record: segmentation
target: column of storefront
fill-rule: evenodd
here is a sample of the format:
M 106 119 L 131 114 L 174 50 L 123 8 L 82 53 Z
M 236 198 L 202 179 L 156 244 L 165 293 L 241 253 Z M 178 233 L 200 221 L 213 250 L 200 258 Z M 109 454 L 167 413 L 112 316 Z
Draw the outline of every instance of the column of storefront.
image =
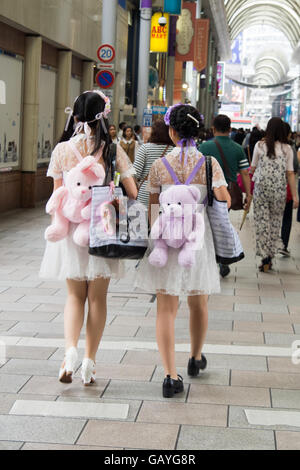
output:
M 39 89 L 42 45 L 42 38 L 37 36 L 27 36 L 25 42 L 25 55 L 24 78 L 23 118 L 22 147 L 22 184 L 21 207 L 26 208 L 34 207 L 35 203 L 35 178 L 37 166 L 38 146 L 39 103 Z
M 137 120 L 138 124 L 142 124 L 143 116 L 143 111 L 147 106 L 148 97 L 149 79 L 150 44 L 151 25 L 152 7 L 152 0 L 141 0 L 141 11 L 140 34 L 139 60 L 138 77 L 137 111 Z
M 55 131 L 55 139 L 57 143 L 63 131 L 65 125 L 66 119 L 65 110 L 69 103 L 70 81 L 71 77 L 72 65 L 72 51 L 59 51 L 58 56 L 58 72 L 57 87 L 56 108 Z
M 92 90 L 94 86 L 94 70 L 95 70 L 94 66 L 94 62 L 87 61 L 83 61 L 83 68 L 82 87 L 82 92 Z

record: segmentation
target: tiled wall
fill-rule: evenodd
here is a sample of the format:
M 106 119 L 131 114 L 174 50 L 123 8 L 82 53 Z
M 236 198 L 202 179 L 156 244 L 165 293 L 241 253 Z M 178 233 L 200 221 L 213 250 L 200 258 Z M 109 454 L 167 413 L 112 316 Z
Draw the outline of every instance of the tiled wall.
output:
M 16 25 L 20 25 L 30 32 L 37 33 L 60 46 L 70 49 L 79 54 L 89 59 L 96 60 L 97 47 L 101 42 L 102 0 L 1 0 L 0 5 L 0 15 Z

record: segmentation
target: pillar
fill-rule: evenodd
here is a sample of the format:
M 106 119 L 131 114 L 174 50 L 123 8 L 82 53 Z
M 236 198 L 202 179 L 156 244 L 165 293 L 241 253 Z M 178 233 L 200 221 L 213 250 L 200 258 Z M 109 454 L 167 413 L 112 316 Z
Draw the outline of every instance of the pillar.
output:
M 209 127 L 211 123 L 210 120 L 210 103 L 211 99 L 210 88 L 211 68 L 212 64 L 212 48 L 213 44 L 212 33 L 210 30 L 209 39 L 208 56 L 208 60 L 206 70 L 206 81 L 205 102 L 205 127 Z
M 88 91 L 92 90 L 94 87 L 94 62 L 87 61 L 83 61 L 83 73 L 82 84 L 82 88 L 81 92 Z
M 58 68 L 57 85 L 56 108 L 55 131 L 55 138 L 56 142 L 60 139 L 66 122 L 66 117 L 65 110 L 69 105 L 69 99 L 70 85 L 72 66 L 72 51 L 59 51 L 58 56 Z
M 167 105 L 172 107 L 173 103 L 174 91 L 175 69 L 176 42 L 176 28 L 178 16 L 170 16 L 170 22 L 169 45 L 169 49 L 167 67 L 166 93 Z
M 21 165 L 22 173 L 22 189 L 21 208 L 30 208 L 35 206 L 35 188 L 38 152 L 38 134 L 39 112 L 39 91 L 42 45 L 42 38 L 35 36 L 27 36 L 25 40 L 24 84 L 23 117 L 22 148 L 22 161 Z
M 140 39 L 139 56 L 138 79 L 137 106 L 137 122 L 140 126 L 142 124 L 143 116 L 143 111 L 147 106 L 148 99 L 149 77 L 150 49 L 151 22 L 152 12 L 152 0 L 141 0 L 140 9 L 141 13 L 140 28 Z
M 112 46 L 116 49 L 117 44 L 116 37 L 117 24 L 118 6 L 118 0 L 103 0 L 102 15 L 102 44 L 108 44 Z M 110 117 L 114 122 L 118 122 L 119 110 L 118 88 L 120 85 L 120 76 L 119 71 L 117 68 L 120 58 L 117 63 L 116 59 L 111 63 L 115 64 L 115 68 L 111 71 L 115 73 L 115 82 L 113 86 L 107 90 L 101 90 L 110 97 L 111 101 L 111 105 L 112 111 Z

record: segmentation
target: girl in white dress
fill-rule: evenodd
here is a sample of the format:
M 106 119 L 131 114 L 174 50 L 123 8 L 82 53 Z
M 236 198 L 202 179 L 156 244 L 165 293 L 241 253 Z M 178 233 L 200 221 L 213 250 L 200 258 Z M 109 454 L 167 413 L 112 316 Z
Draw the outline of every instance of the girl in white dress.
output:
M 157 293 L 157 340 L 166 376 L 163 385 L 163 397 L 171 397 L 184 390 L 182 377 L 178 376 L 175 363 L 175 338 L 174 329 L 180 295 L 187 295 L 190 315 L 191 357 L 188 366 L 188 375 L 197 376 L 200 370 L 206 369 L 207 361 L 202 352 L 208 325 L 208 296 L 220 292 L 220 284 L 218 268 L 216 261 L 213 239 L 208 217 L 204 208 L 205 226 L 205 239 L 203 249 L 196 251 L 196 263 L 191 269 L 184 268 L 178 265 L 178 253 L 176 249 L 169 248 L 168 263 L 164 268 L 158 268 L 150 265 L 148 258 L 152 248 L 149 249 L 139 267 L 136 286 L 144 290 Z M 166 158 L 180 182 L 184 184 L 203 155 L 198 151 L 194 140 L 199 134 L 201 117 L 198 111 L 191 106 L 179 104 L 170 108 L 165 118 L 166 124 L 170 126 L 169 130 L 170 136 L 176 147 Z M 149 214 L 154 213 L 153 206 L 158 207 L 160 193 L 175 183 L 162 161 L 158 158 L 150 170 L 149 181 L 150 200 Z M 215 197 L 220 200 L 226 200 L 230 206 L 230 197 L 222 170 L 216 159 L 212 158 L 213 188 Z M 201 203 L 207 197 L 206 174 L 206 167 L 205 162 L 192 182 L 201 190 Z M 156 220 L 151 220 L 152 225 Z
M 88 300 L 89 311 L 87 321 L 85 358 L 82 364 L 82 377 L 84 384 L 88 385 L 95 382 L 95 363 L 96 355 L 106 322 L 107 308 L 107 293 L 111 277 L 120 278 L 124 274 L 123 261 L 100 258 L 89 255 L 87 247 L 83 248 L 74 244 L 72 236 L 77 224 L 72 224 L 69 235 L 64 239 L 56 243 L 47 242 L 46 248 L 40 271 L 40 277 L 44 279 L 66 281 L 68 293 L 64 311 L 66 354 L 59 375 L 60 382 L 70 383 L 78 360 L 77 346 L 84 320 L 84 306 Z M 70 149 L 69 140 L 73 143 L 83 158 L 92 154 L 106 170 L 108 165 L 108 157 L 111 140 L 108 133 L 108 126 L 107 116 L 110 111 L 110 101 L 102 92 L 84 92 L 77 98 L 74 104 L 74 110 L 70 110 L 70 115 L 61 141 L 56 147 L 53 152 L 47 175 L 54 179 L 54 190 L 63 185 L 66 174 L 79 163 L 75 153 Z M 121 147 L 117 145 L 116 169 L 121 175 L 121 180 L 129 198 L 137 199 L 137 190 L 133 176 L 135 171 L 128 157 Z

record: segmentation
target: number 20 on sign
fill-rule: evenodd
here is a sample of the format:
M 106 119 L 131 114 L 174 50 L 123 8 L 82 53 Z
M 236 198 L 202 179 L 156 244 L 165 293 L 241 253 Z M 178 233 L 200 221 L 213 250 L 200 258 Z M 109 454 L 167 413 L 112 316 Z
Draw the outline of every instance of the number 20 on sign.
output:
M 105 45 L 100 46 L 97 52 L 98 57 L 101 62 L 104 63 L 108 63 L 112 62 L 115 58 L 115 51 L 114 47 L 108 44 L 103 44 Z

